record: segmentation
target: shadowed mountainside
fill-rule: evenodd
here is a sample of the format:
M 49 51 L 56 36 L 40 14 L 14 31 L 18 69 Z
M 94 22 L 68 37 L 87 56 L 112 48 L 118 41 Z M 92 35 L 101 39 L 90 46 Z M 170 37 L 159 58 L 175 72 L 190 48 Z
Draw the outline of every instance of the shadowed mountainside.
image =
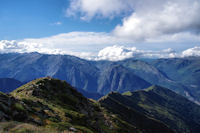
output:
M 10 78 L 0 78 L 0 91 L 6 93 L 10 92 L 19 87 L 23 84 L 23 83 L 17 80 Z
M 135 123 L 135 118 L 139 115 L 133 115 L 141 113 L 150 118 L 156 119 L 162 122 L 172 129 L 179 133 L 198 133 L 200 130 L 200 106 L 199 106 L 183 97 L 173 92 L 168 89 L 158 86 L 153 86 L 143 90 L 141 90 L 133 92 L 127 92 L 122 94 L 116 93 L 111 93 L 104 97 L 99 100 L 102 106 L 106 107 L 108 109 L 112 112 L 118 114 L 122 119 L 131 123 Z M 138 117 L 138 121 L 141 121 L 141 123 L 149 123 L 146 121 L 144 121 L 139 118 Z

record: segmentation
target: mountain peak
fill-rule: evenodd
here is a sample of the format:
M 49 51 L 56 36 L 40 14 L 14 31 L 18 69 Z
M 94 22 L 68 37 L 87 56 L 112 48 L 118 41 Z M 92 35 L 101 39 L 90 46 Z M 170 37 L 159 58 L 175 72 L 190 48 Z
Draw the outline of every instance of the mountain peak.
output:
M 14 93 L 18 94 L 21 93 L 21 94 L 25 93 L 27 95 L 25 96 L 31 95 L 35 96 L 40 95 L 45 92 L 48 91 L 48 93 L 52 93 L 52 91 L 55 91 L 57 93 L 62 93 L 62 91 L 67 91 L 67 89 L 70 89 L 74 87 L 72 87 L 65 81 L 60 80 L 49 77 L 45 77 L 43 78 L 36 79 L 18 88 L 14 91 L 13 90 L 13 95 Z
M 72 86 L 65 81 L 60 80 L 49 77 L 43 77 L 45 78 L 40 78 L 32 81 L 20 87 L 11 93 L 14 96 L 20 99 L 26 98 L 33 99 L 38 99 L 50 102 L 50 101 L 57 104 L 64 104 L 62 105 L 68 104 L 73 105 L 79 104 L 78 101 L 86 102 L 86 104 L 88 100 L 80 93 L 75 90 Z
M 122 93 L 122 95 L 127 96 L 131 96 L 132 94 L 132 92 L 131 91 L 127 91 L 127 92 Z
M 61 131 L 66 130 L 67 132 L 73 129 L 78 131 L 76 132 L 104 132 L 104 130 L 109 132 L 113 131 L 116 132 L 119 130 L 123 130 L 124 132 L 133 130 L 132 126 L 127 125 L 128 130 L 119 124 L 124 124 L 120 121 L 116 122 L 113 121 L 114 118 L 110 115 L 105 113 L 105 109 L 102 109 L 99 104 L 95 101 L 90 100 L 84 97 L 81 93 L 77 92 L 74 88 L 65 81 L 60 80 L 49 77 L 45 77 L 43 78 L 37 79 L 26 84 L 12 92 L 10 96 L 13 98 L 13 103 L 16 104 L 18 110 L 23 110 L 26 118 L 22 121 L 33 124 L 41 126 L 48 127 Z M 5 98 L 0 93 L 0 101 Z M 14 107 L 6 105 L 6 107 L 11 110 Z M 9 116 L 9 112 L 6 112 L 2 115 Z M 11 120 L 16 120 L 11 115 Z M 14 109 L 10 112 L 16 112 Z M 9 98 L 6 94 L 6 98 L 9 99 Z M 0 108 L 1 110 L 1 103 Z
M 121 94 L 124 96 L 131 96 L 135 93 L 140 92 L 145 92 L 143 91 L 148 92 L 153 91 L 154 92 L 159 91 L 157 90 L 164 91 L 172 91 L 170 90 L 165 88 L 157 85 L 153 85 L 149 87 L 142 90 L 131 91 L 127 91 Z
M 162 87 L 157 85 L 153 85 L 145 89 L 144 90 L 148 92 L 149 91 L 158 90 L 156 89 L 164 88 Z

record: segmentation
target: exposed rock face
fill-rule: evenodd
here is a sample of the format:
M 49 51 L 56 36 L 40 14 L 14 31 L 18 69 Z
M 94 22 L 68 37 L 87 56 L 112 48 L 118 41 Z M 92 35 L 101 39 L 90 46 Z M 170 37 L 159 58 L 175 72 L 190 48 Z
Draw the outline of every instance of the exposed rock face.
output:
M 22 101 L 17 100 L 13 97 L 9 95 L 1 93 L 0 94 L 0 121 L 7 121 L 11 120 L 18 121 L 26 121 L 28 117 L 26 111 L 24 110 L 26 110 L 25 106 Z

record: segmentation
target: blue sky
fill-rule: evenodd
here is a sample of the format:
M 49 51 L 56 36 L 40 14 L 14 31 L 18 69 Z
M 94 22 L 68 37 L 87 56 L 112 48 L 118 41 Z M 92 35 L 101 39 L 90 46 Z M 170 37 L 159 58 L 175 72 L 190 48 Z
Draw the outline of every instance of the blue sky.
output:
M 28 38 L 37 38 L 50 36 L 55 35 L 61 33 L 65 33 L 75 31 L 82 31 L 105 32 L 110 32 L 121 20 L 120 18 L 110 19 L 103 19 L 102 18 L 100 22 L 99 19 L 95 19 L 88 21 L 83 21 L 78 18 L 80 17 L 67 17 L 65 11 L 69 6 L 69 0 L 1 0 L 0 9 L 0 40 L 14 40 Z M 61 23 L 60 25 L 56 25 L 57 21 Z
M 200 0 L 129 0 L 123 1 L 125 0 L 0 0 L 0 52 L 35 52 L 55 54 L 69 54 L 89 59 L 98 58 L 106 59 L 116 55 L 115 60 L 119 55 L 119 59 L 138 56 L 140 54 L 151 57 L 151 56 L 162 57 L 171 57 L 196 55 L 200 55 L 200 19 L 199 15 L 200 9 Z

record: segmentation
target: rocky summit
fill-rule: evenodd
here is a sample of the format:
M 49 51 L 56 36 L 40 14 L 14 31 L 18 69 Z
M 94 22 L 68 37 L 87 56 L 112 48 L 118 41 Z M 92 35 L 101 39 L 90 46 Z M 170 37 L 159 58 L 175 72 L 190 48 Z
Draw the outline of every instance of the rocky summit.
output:
M 138 132 L 139 130 L 132 126 L 121 120 L 117 116 L 109 114 L 105 109 L 100 106 L 98 102 L 85 98 L 81 93 L 77 92 L 74 88 L 64 81 L 59 80 L 48 77 L 44 78 L 37 79 L 26 84 L 17 89 L 10 94 L 0 94 L 0 120 L 2 123 L 0 124 L 1 132 L 12 132 L 29 131 L 29 130 L 34 132 L 38 131 L 47 132 L 84 132 L 82 133 L 89 132 L 87 133 L 94 132 Z

